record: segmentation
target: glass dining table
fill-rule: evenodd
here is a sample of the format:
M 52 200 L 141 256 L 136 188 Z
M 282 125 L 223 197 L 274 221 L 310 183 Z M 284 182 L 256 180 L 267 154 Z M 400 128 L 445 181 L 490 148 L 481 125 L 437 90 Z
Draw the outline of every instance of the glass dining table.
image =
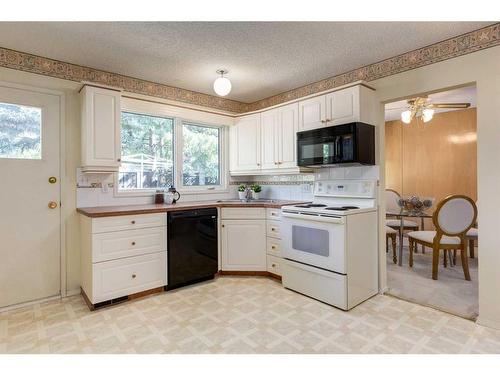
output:
M 404 219 L 409 218 L 420 219 L 421 228 L 419 229 L 424 230 L 424 218 L 432 218 L 432 212 L 423 211 L 419 212 L 416 212 L 403 209 L 398 210 L 390 210 L 386 211 L 386 218 L 393 217 L 398 218 L 400 222 L 399 231 L 399 238 L 398 261 L 398 265 L 402 267 L 403 255 L 403 239 Z

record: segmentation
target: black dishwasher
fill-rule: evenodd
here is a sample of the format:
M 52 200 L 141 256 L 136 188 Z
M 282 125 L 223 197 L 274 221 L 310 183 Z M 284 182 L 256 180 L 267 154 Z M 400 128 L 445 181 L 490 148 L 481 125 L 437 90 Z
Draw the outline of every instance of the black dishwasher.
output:
M 218 245 L 217 208 L 201 209 L 169 212 L 167 233 L 168 237 L 168 248 L 167 252 L 168 262 L 168 282 L 167 289 L 169 290 L 209 279 L 213 279 L 218 270 Z

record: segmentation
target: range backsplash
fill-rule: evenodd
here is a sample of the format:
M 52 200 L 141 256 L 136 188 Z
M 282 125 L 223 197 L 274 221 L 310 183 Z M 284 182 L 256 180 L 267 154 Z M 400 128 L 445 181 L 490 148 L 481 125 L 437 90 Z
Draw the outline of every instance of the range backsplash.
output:
M 229 192 L 214 194 L 183 194 L 181 198 L 184 201 L 231 199 L 237 198 L 237 189 L 240 184 L 250 185 L 259 184 L 263 188 L 259 198 L 271 199 L 298 200 L 309 201 L 313 199 L 313 191 L 314 181 L 333 179 L 379 179 L 379 166 L 357 166 L 352 167 L 320 168 L 315 173 L 290 175 L 246 176 L 230 177 Z M 153 203 L 152 195 L 144 196 L 116 196 L 114 190 L 114 179 L 112 174 L 93 174 L 83 173 L 77 168 L 77 207 L 86 207 Z

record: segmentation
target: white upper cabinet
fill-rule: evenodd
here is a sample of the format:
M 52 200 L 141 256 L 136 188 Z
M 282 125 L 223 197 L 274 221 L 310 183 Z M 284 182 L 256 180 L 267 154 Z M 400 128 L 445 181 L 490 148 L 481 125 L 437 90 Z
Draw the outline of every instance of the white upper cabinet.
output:
M 326 119 L 326 100 L 325 96 L 319 96 L 313 98 L 307 99 L 298 103 L 299 107 L 299 131 L 303 131 L 318 128 L 324 126 Z
M 231 166 L 231 172 L 234 173 L 246 171 L 259 171 L 261 167 L 261 115 L 259 114 L 242 117 L 238 119 L 235 125 L 230 128 L 230 136 L 231 140 L 230 144 Z
M 374 90 L 361 85 L 357 85 L 299 102 L 299 131 L 308 130 L 322 127 L 342 124 L 352 122 L 363 122 L 371 124 L 375 124 L 374 103 Z
M 273 169 L 278 167 L 279 153 L 279 141 L 278 136 L 279 118 L 279 114 L 278 110 L 272 110 L 261 113 L 261 126 L 262 164 L 262 169 Z
M 82 120 L 81 128 L 82 136 L 82 170 L 85 172 L 117 172 L 120 165 L 121 151 L 121 128 L 120 124 L 121 110 L 121 93 L 118 91 L 88 86 L 86 86 L 81 90 Z
M 280 169 L 293 168 L 297 168 L 297 163 L 296 151 L 297 147 L 296 142 L 296 134 L 298 130 L 298 117 L 299 107 L 298 103 L 288 105 L 278 108 L 279 117 L 278 128 L 278 165 Z

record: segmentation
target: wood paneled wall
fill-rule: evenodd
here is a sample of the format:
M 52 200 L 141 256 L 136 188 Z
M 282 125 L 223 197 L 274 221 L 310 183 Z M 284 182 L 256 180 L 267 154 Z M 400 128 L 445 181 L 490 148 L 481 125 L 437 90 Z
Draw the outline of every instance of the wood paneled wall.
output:
M 399 120 L 386 122 L 385 128 L 386 176 L 386 186 L 397 191 L 404 196 L 416 195 L 422 197 L 435 197 L 435 204 L 447 196 L 453 194 L 462 194 L 470 196 L 473 200 L 477 200 L 477 165 L 476 108 L 467 109 L 435 114 L 433 119 L 425 124 L 420 120 L 413 120 L 411 124 L 406 125 Z

